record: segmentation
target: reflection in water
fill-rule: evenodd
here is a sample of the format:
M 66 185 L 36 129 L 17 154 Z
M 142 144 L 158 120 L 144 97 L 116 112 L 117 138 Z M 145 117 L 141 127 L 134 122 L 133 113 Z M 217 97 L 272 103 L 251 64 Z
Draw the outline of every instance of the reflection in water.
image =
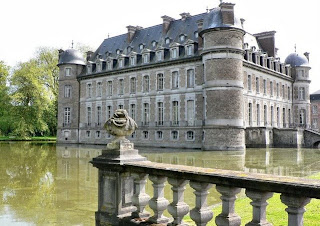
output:
M 94 146 L 90 147 L 68 146 L 56 146 L 52 144 L 40 144 L 20 142 L 12 143 L 0 143 L 0 193 L 1 197 L 0 210 L 0 225 L 94 225 L 94 213 L 97 208 L 97 189 L 98 181 L 97 170 L 88 162 L 101 153 L 101 148 Z M 248 149 L 244 152 L 210 152 L 164 149 L 151 149 L 141 148 L 140 153 L 152 161 L 159 162 L 204 167 L 208 167 L 241 171 L 293 176 L 306 176 L 320 171 L 320 150 L 306 149 Z M 193 191 L 188 187 L 185 194 L 186 201 L 192 208 L 194 201 Z M 208 202 L 212 204 L 219 202 L 219 196 L 212 187 Z M 170 186 L 166 186 L 166 198 L 172 201 L 172 194 Z M 147 193 L 152 197 L 152 187 L 150 181 L 147 185 Z

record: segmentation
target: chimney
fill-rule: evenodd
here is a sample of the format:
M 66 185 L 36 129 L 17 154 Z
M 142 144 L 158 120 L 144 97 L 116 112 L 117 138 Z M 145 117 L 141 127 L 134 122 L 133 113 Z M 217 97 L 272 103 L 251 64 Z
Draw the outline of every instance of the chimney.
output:
M 185 12 L 180 14 L 182 21 L 185 21 L 187 19 L 185 18 L 191 17 L 190 13 L 187 13 Z
M 205 20 L 201 19 L 197 21 L 198 29 L 198 45 L 199 49 L 202 49 L 203 45 L 203 39 L 200 35 L 201 30 L 202 32 L 203 25 L 203 21 Z
M 304 54 L 305 56 L 308 60 L 309 63 L 309 55 L 310 53 L 309 52 L 305 52 Z
M 135 26 L 132 26 L 130 25 L 126 27 L 128 30 L 127 42 L 130 43 L 132 40 L 137 29 Z
M 170 23 L 175 19 L 165 15 L 161 17 L 163 20 L 163 28 L 162 33 L 165 34 L 166 34 L 169 29 L 170 25 Z
M 234 25 L 234 5 L 236 4 L 230 3 L 221 2 L 219 6 L 221 8 L 222 18 L 222 22 L 223 24 Z
M 91 57 L 93 53 L 92 51 L 87 51 L 86 54 L 86 61 L 90 61 L 89 60 Z

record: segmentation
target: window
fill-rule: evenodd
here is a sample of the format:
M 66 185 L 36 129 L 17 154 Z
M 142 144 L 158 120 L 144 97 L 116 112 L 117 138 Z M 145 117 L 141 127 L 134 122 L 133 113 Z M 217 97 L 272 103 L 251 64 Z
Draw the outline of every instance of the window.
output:
M 191 50 L 193 50 L 193 46 L 192 45 L 188 45 L 186 48 L 187 55 L 189 56 L 193 55 L 193 51 Z
M 312 108 L 312 112 L 313 114 L 317 114 L 318 113 L 318 109 L 317 105 L 313 105 Z
M 300 118 L 299 116 L 300 121 L 299 119 L 300 125 L 305 125 L 305 110 L 303 109 L 300 110 L 300 116 L 299 114 Z
M 71 68 L 65 68 L 65 76 L 71 76 Z
M 263 81 L 263 93 L 266 94 L 267 92 L 267 83 L 265 78 Z
M 270 95 L 272 98 L 273 94 L 273 82 L 271 80 L 270 85 Z
M 91 134 L 91 132 L 90 131 L 86 131 L 86 137 L 89 138 L 90 138 Z
M 64 90 L 64 97 L 66 98 L 70 98 L 71 97 L 71 93 L 72 87 L 71 85 L 65 85 Z
M 143 92 L 145 93 L 149 92 L 149 88 L 150 86 L 149 81 L 150 83 L 149 79 L 149 75 L 145 75 L 143 78 Z
M 195 38 L 198 38 L 198 32 L 195 32 L 194 34 Z
M 171 51 L 171 58 L 173 59 L 177 58 L 177 48 L 173 48 Z
M 317 118 L 313 118 L 312 121 L 312 126 L 314 129 L 318 128 L 318 122 Z
M 136 138 L 136 131 L 135 131 L 131 134 L 131 138 L 134 139 Z
M 180 36 L 180 40 L 181 42 L 185 41 L 185 36 L 183 35 Z
M 157 113 L 158 111 L 157 124 L 159 125 L 163 125 L 164 115 L 163 102 L 158 102 L 157 105 Z
M 195 113 L 194 100 L 188 100 L 187 103 L 187 120 L 188 126 L 193 126 L 194 124 L 195 117 Z
M 143 106 L 143 123 L 144 125 L 148 125 L 149 123 L 149 119 L 150 121 L 149 116 L 149 103 L 144 103 Z
M 118 107 L 118 109 L 124 109 L 124 108 L 123 104 L 119 104 Z
M 156 139 L 161 140 L 163 139 L 163 132 L 161 131 L 157 131 L 156 134 Z
M 165 41 L 166 44 L 169 44 L 170 42 L 170 38 L 166 38 Z
M 98 126 L 101 125 L 102 121 L 102 113 L 101 106 L 97 106 L 97 124 Z
M 288 123 L 290 127 L 291 119 L 291 109 L 288 109 Z
M 283 115 L 282 113 L 282 119 L 283 127 L 286 127 L 286 111 L 284 107 L 283 109 L 283 113 L 282 111 Z
M 171 139 L 174 140 L 178 140 L 178 131 L 171 131 Z
M 248 91 L 251 91 L 252 89 L 251 79 L 251 75 L 248 75 Z
M 179 125 L 179 105 L 178 101 L 173 101 L 172 104 L 172 125 L 174 126 Z
M 102 84 L 103 83 L 99 82 L 97 84 L 97 97 L 101 97 L 102 95 Z
M 120 55 L 118 54 L 120 54 L 120 50 L 118 48 L 116 51 L 116 54 Z
M 280 110 L 278 106 L 276 110 L 277 110 L 276 114 L 277 112 L 277 127 L 280 127 Z
M 157 74 L 157 90 L 163 90 L 164 88 L 164 78 L 162 73 L 158 73 L 160 74 Z
M 271 114 L 270 112 L 271 116 L 271 126 L 275 125 L 274 124 L 274 108 L 275 107 L 271 106 L 271 111 L 270 109 Z
M 174 71 L 173 73 L 172 71 L 172 89 L 176 89 L 179 88 L 179 76 L 178 71 Z
M 194 69 L 191 69 L 187 70 L 187 88 L 192 88 L 194 87 L 195 79 L 194 73 Z
M 109 97 L 113 95 L 113 85 L 112 81 L 108 81 L 107 84 L 107 96 L 109 96 Z
M 119 59 L 119 68 L 122 68 L 124 66 L 123 61 L 123 59 Z
M 256 77 L 256 93 L 259 93 L 260 92 L 260 88 L 259 79 L 260 78 Z
M 249 103 L 248 106 L 248 112 L 249 126 L 252 126 L 252 103 Z
M 189 141 L 195 140 L 194 139 L 194 132 L 192 131 L 187 131 L 186 139 Z
M 108 105 L 106 111 L 106 118 L 107 120 L 111 118 L 112 116 L 112 106 Z
M 148 59 L 149 55 L 148 57 L 148 54 L 144 54 L 143 57 L 143 63 L 148 63 L 149 60 Z
M 71 111 L 70 107 L 66 107 L 65 109 L 64 107 L 64 125 L 69 125 L 71 122 Z
M 100 131 L 96 131 L 96 138 L 100 138 L 101 136 L 101 132 Z
M 162 51 L 158 51 L 157 53 L 156 51 L 157 61 L 161 61 L 162 59 Z
M 156 41 L 152 41 L 151 45 L 152 43 L 152 47 L 156 47 L 157 42 Z
M 123 79 L 119 79 L 119 89 L 118 93 L 119 95 L 123 95 L 124 93 L 124 80 Z
M 147 131 L 143 131 L 143 137 L 144 139 L 148 139 L 149 137 L 149 132 Z
M 303 87 L 299 87 L 299 100 L 305 100 L 305 88 Z
M 130 93 L 132 94 L 136 93 L 136 79 L 137 78 L 133 77 L 131 78 L 130 79 Z
M 136 105 L 134 104 L 130 104 L 130 117 L 134 120 L 136 120 Z
M 112 63 L 113 62 L 109 61 L 107 63 L 107 69 L 110 70 L 112 69 Z
M 144 45 L 142 44 L 141 45 L 140 43 L 139 48 L 141 51 L 144 47 Z
M 87 97 L 90 98 L 92 97 L 92 85 L 93 84 L 89 83 L 87 85 Z
M 280 94 L 279 93 L 279 83 L 277 83 L 276 86 L 276 95 L 278 98 Z
M 130 65 L 133 66 L 135 65 L 135 57 L 130 57 Z
M 285 96 L 285 90 L 284 92 L 285 88 L 283 84 L 282 86 L 282 97 L 284 100 Z
M 256 110 L 257 116 L 257 126 L 261 125 L 260 124 L 260 104 L 257 104 L 257 112 Z
M 291 98 L 291 91 L 289 86 L 288 88 L 288 100 L 292 99 Z
M 87 125 L 90 126 L 91 125 L 92 115 L 92 111 L 91 107 L 87 107 Z
M 264 126 L 267 126 L 268 122 L 267 117 L 267 105 L 264 105 Z

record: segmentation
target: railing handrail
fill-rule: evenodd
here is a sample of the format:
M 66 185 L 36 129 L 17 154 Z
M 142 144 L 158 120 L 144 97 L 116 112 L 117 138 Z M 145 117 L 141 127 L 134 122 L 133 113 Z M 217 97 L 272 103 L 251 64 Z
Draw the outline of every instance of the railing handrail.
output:
M 310 179 L 294 177 L 270 175 L 268 174 L 252 173 L 237 171 L 226 170 L 207 168 L 189 166 L 168 164 L 164 163 L 158 163 L 145 161 L 143 162 L 130 162 L 123 165 L 125 171 L 133 173 L 143 173 L 158 176 L 166 176 L 176 178 L 208 183 L 212 184 L 236 187 L 248 189 L 252 189 L 267 192 L 284 193 L 292 195 L 320 199 L 320 181 Z

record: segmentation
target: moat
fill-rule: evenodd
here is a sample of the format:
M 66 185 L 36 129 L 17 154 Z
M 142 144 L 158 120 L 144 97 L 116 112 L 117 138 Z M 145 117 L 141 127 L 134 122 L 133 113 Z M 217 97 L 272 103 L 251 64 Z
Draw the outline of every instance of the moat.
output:
M 56 146 L 55 144 L 41 143 L 11 142 L 13 143 L 0 143 L 0 192 L 1 196 L 0 209 L 0 225 L 94 225 L 94 213 L 97 209 L 97 187 L 98 183 L 97 170 L 88 162 L 101 153 L 101 148 L 93 146 L 89 147 L 77 146 Z M 141 154 L 147 157 L 150 161 L 204 167 L 235 170 L 239 171 L 263 173 L 278 175 L 302 177 L 320 172 L 320 150 L 316 149 L 248 149 L 244 152 L 203 152 L 195 150 L 151 149 L 139 148 Z M 212 195 L 208 201 L 210 205 L 219 203 L 219 195 L 214 195 L 215 191 L 214 186 L 211 190 Z M 186 202 L 192 206 L 194 202 L 191 188 L 186 190 L 185 197 Z M 170 186 L 166 186 L 166 197 L 171 200 Z M 152 190 L 150 182 L 147 186 L 147 194 Z

